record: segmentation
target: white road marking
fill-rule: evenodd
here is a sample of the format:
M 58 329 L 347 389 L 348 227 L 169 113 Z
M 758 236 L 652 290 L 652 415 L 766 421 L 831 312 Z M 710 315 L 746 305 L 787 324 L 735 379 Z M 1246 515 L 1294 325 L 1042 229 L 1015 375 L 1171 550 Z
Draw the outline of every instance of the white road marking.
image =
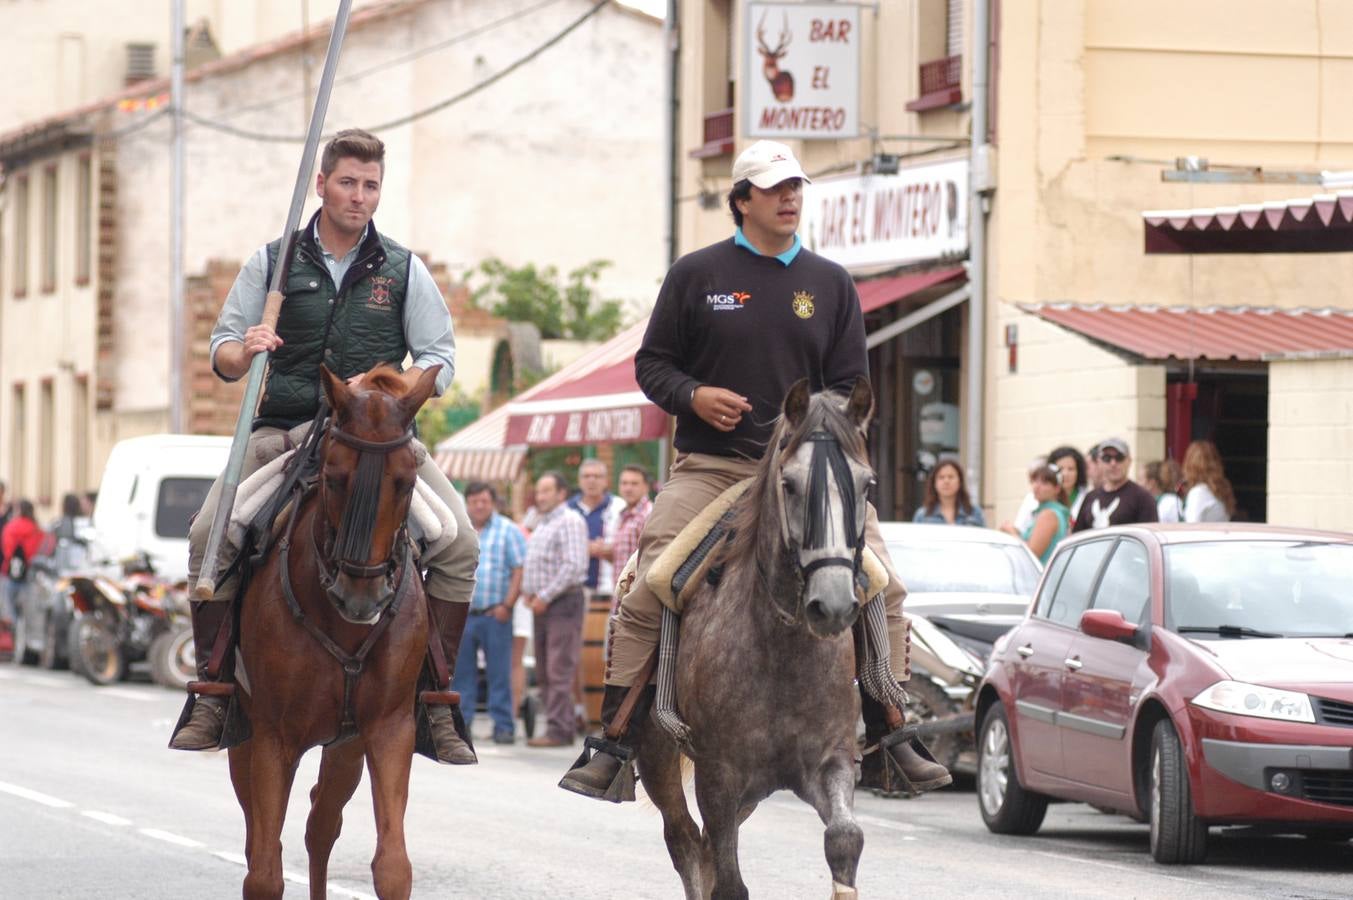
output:
M 119 826 L 127 826 L 131 824 L 131 820 L 109 813 L 96 810 L 83 810 L 82 815 L 108 825 Z
M 101 689 L 100 694 L 107 695 L 143 702 L 154 702 L 160 698 L 152 694 L 123 688 L 111 687 Z
M 15 785 L 0 782 L 0 792 L 30 800 L 52 808 L 69 808 L 75 806 L 71 802 Z
M 173 833 L 151 828 L 142 828 L 137 830 L 143 835 L 172 844 L 179 846 L 195 848 L 203 846 L 201 842 L 184 837 Z
M 932 831 L 936 829 L 925 826 L 920 826 L 910 823 L 898 822 L 884 818 L 870 815 L 857 813 L 855 817 L 858 824 L 891 830 L 914 833 Z
M 1139 876 L 1145 873 L 1141 867 L 1104 862 L 1090 858 L 1077 856 L 1070 854 L 1055 853 L 1046 851 L 1035 850 L 1031 853 L 1061 860 L 1094 865 L 1106 868 L 1128 872 Z M 1215 887 L 1211 882 L 1200 881 L 1162 873 L 1156 868 L 1148 873 L 1155 876 L 1197 885 Z
M 327 886 L 329 892 L 334 895 L 349 897 L 353 900 L 378 900 L 378 898 L 356 889 L 347 887 L 330 882 Z M 213 851 L 212 855 L 225 861 L 247 868 L 247 860 L 243 855 L 228 851 Z M 299 885 L 308 886 L 308 877 L 297 872 L 288 870 L 284 870 L 283 876 L 285 880 Z

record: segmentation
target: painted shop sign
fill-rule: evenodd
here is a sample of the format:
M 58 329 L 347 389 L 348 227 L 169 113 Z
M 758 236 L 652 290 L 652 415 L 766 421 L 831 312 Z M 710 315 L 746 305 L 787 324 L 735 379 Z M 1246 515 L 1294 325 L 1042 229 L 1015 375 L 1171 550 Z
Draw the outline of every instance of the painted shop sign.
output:
M 839 4 L 760 3 L 748 3 L 745 17 L 744 52 L 747 68 L 743 78 L 742 108 L 747 110 L 746 134 L 755 138 L 790 139 L 839 139 L 859 136 L 860 32 L 860 6 Z
M 895 175 L 870 175 L 821 180 L 806 186 L 800 234 L 810 249 L 849 268 L 904 264 L 965 256 L 968 248 L 969 163 L 964 159 L 908 167 Z

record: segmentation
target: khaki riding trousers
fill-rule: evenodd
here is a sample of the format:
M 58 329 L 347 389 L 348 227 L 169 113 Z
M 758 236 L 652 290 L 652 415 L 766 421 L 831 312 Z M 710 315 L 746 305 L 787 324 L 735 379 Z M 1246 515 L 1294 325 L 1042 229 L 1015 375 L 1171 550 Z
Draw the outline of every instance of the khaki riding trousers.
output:
M 729 487 L 756 474 L 758 461 L 693 453 L 679 454 L 643 528 L 640 539 L 634 586 L 622 599 L 610 626 L 611 643 L 605 680 L 607 685 L 630 686 L 659 642 L 662 603 L 648 587 L 645 579 L 649 568 L 687 523 Z M 893 569 L 880 534 L 875 508 L 868 504 L 865 531 L 866 542 L 887 569 L 890 578 L 884 593 L 893 671 L 900 681 L 909 678 L 907 625 L 902 610 L 906 589 Z
M 463 500 L 422 444 L 415 439 L 412 444 L 414 451 L 424 457 L 417 473 L 448 506 L 457 524 L 457 537 L 434 556 L 420 560 L 420 566 L 427 570 L 425 584 L 427 596 L 438 600 L 468 603 L 473 593 L 479 550 L 477 533 L 468 518 Z M 188 578 L 190 588 L 194 587 L 200 572 L 212 523 L 219 501 L 223 476 L 217 476 L 190 528 Z M 271 460 L 258 458 L 257 445 L 265 439 L 276 441 L 287 432 L 277 428 L 262 427 L 251 433 L 240 478 L 241 482 Z M 219 587 L 213 600 L 228 600 L 234 588 L 225 583 Z

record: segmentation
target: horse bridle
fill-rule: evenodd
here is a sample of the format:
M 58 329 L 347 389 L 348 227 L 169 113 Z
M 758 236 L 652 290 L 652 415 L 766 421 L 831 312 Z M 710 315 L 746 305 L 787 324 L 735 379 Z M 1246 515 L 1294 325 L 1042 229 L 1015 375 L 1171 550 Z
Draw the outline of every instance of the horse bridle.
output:
M 311 535 L 319 579 L 326 592 L 333 593 L 336 583 L 335 569 L 355 578 L 374 578 L 385 574 L 387 583 L 385 597 L 392 597 L 397 586 L 394 581 L 399 561 L 399 547 L 404 543 L 407 532 L 407 515 L 403 518 L 385 560 L 375 564 L 365 564 L 365 556 L 355 562 L 351 557 L 354 543 L 362 543 L 369 549 L 376 510 L 354 508 L 351 495 L 336 534 L 328 534 L 321 543 L 313 527 Z M 353 495 L 375 490 L 374 499 L 368 498 L 368 506 L 379 498 L 379 483 L 361 485 L 362 480 L 379 479 L 384 469 L 384 457 L 410 443 L 414 437 L 412 425 L 399 437 L 385 441 L 371 441 L 345 432 L 335 424 L 331 424 L 327 432 L 332 439 L 360 453 Z M 353 529 L 361 529 L 359 534 L 365 534 L 365 541 L 344 540 L 352 535 Z M 321 508 L 327 509 L 326 487 L 321 477 Z M 327 517 L 322 514 L 315 517 L 316 524 L 327 523 Z M 357 521 L 364 516 L 368 521 Z
M 851 569 L 854 581 L 858 584 L 863 581 L 863 552 L 865 544 L 865 530 L 863 522 L 853 542 L 853 557 L 832 556 L 815 559 L 804 565 L 799 563 L 801 548 L 790 535 L 783 479 L 777 476 L 775 490 L 777 513 L 780 523 L 782 546 L 795 559 L 800 585 L 804 584 L 812 573 L 823 568 L 833 566 L 844 566 Z M 840 447 L 839 439 L 824 430 L 816 430 L 805 437 L 805 442 L 830 442 Z M 803 597 L 801 588 L 798 605 L 793 615 L 788 614 L 776 603 L 777 612 L 790 624 L 795 624 L 800 620 Z M 781 457 L 788 444 L 788 437 L 780 443 L 776 452 L 777 458 L 773 464 L 778 474 Z

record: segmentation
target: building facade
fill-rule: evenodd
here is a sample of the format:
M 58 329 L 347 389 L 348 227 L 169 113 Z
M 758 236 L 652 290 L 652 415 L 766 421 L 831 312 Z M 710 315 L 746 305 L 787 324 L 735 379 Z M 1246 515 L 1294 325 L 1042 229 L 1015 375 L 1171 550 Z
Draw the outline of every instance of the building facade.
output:
M 328 112 L 328 131 L 353 125 L 375 129 L 388 146 L 378 227 L 460 280 L 486 257 L 571 269 L 601 257 L 613 261 L 598 287 L 607 296 L 644 300 L 656 290 L 666 257 L 662 220 L 661 22 L 631 10 L 568 0 L 532 13 L 528 1 L 488 5 L 466 0 L 403 0 L 360 4 L 353 14 Z M 163 79 L 147 81 L 71 109 L 54 109 L 0 135 L 4 182 L 0 202 L 0 479 L 49 507 L 67 490 L 93 489 L 110 446 L 121 438 L 168 429 L 170 401 L 169 221 L 170 117 L 143 102 L 168 90 Z M 303 59 L 323 61 L 329 24 L 322 21 L 309 32 L 286 35 L 209 61 L 187 73 L 185 265 L 190 291 L 220 291 L 222 261 L 235 266 L 280 230 L 293 183 L 311 97 L 303 91 Z M 189 309 L 184 387 L 190 416 L 194 399 L 226 390 L 210 377 L 196 331 L 212 313 Z M 583 19 L 555 45 L 549 42 Z M 311 195 L 305 217 L 318 206 Z
M 1353 529 L 1347 366 L 1338 340 L 1318 354 L 1282 355 L 1281 327 L 1261 326 L 1259 349 L 1244 350 L 1211 310 L 1320 310 L 1324 316 L 1353 312 L 1344 284 L 1353 270 L 1351 253 L 1145 253 L 1143 212 L 1257 204 L 1330 190 L 1318 173 L 1351 167 L 1353 131 L 1340 115 L 1353 62 L 1353 11 L 1335 2 L 1192 4 L 1098 0 L 885 0 L 858 9 L 858 133 L 789 140 L 816 183 L 806 195 L 804 240 L 851 269 L 867 312 L 871 369 L 882 405 L 870 448 L 880 475 L 880 510 L 885 519 L 910 516 L 928 463 L 949 452 L 969 458 L 970 406 L 980 405 L 979 465 L 969 475 L 992 522 L 1009 518 L 1026 492 L 1029 461 L 1061 443 L 1084 448 L 1111 434 L 1128 439 L 1137 465 L 1181 451 L 1190 437 L 1216 441 L 1241 498 L 1241 518 Z M 732 228 L 724 202 L 733 159 L 765 122 L 747 113 L 758 101 L 750 87 L 788 70 L 806 105 L 823 66 L 794 48 L 831 32 L 824 27 L 788 28 L 795 20 L 776 4 L 696 0 L 681 4 L 680 239 L 682 253 L 727 236 Z M 956 228 L 962 247 L 892 241 L 883 197 L 891 184 L 905 187 L 902 214 L 916 233 L 928 222 Z M 1143 343 L 1125 338 L 1117 312 L 1154 309 L 1159 335 L 1184 339 Z M 969 347 L 969 292 L 984 281 L 978 368 Z M 970 253 L 974 225 L 963 213 L 975 191 L 986 226 L 984 252 Z M 975 51 L 988 63 L 988 89 L 976 96 L 972 62 Z M 972 135 L 972 104 L 986 100 L 986 133 Z M 847 5 L 809 4 L 825 22 Z M 975 38 L 979 2 L 984 3 L 990 33 Z M 968 183 L 945 188 L 959 176 L 936 176 L 948 165 L 966 174 Z M 1331 490 L 1344 502 L 1315 506 Z M 1329 408 L 1324 423 L 1311 398 Z

